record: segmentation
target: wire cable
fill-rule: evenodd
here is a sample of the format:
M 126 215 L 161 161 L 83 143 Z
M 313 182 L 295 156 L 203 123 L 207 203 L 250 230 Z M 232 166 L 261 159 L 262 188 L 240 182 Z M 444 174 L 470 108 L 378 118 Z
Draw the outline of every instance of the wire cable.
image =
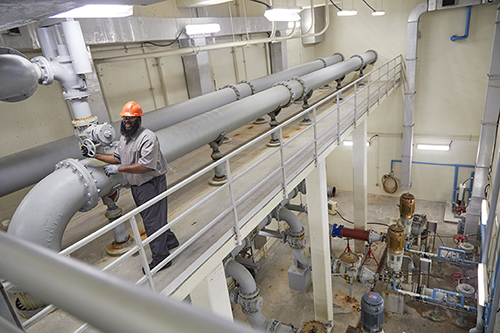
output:
M 175 39 L 171 42 L 167 44 L 163 45 L 154 43 L 154 42 L 147 41 L 142 44 L 150 44 L 154 46 L 161 47 L 167 47 L 172 45 L 177 42 L 183 33 L 185 33 L 186 29 L 185 28 L 181 30 Z
M 336 211 L 339 215 L 341 218 L 342 219 L 346 222 L 352 224 L 354 224 L 354 222 L 346 219 L 346 218 L 343 217 L 341 213 L 337 210 Z M 367 224 L 378 225 L 386 226 L 387 228 L 388 224 L 383 223 L 379 222 L 367 222 Z
M 443 246 L 445 246 L 443 241 L 440 235 L 436 232 L 435 233 L 439 238 Z
M 342 11 L 342 9 L 335 4 L 332 0 L 330 0 L 330 1 L 335 8 L 340 11 Z
M 266 3 L 262 2 L 264 1 L 254 0 L 249 0 L 252 2 L 258 3 L 263 5 L 267 7 L 269 9 L 271 9 L 271 6 Z
M 376 12 L 376 10 L 371 6 L 366 2 L 368 1 L 362 0 L 373 12 Z
M 393 177 L 392 172 L 392 170 L 390 174 L 383 175 L 382 180 L 382 182 L 383 188 L 386 193 L 393 194 L 398 190 L 398 184 L 397 180 Z M 395 184 L 391 187 L 388 187 L 386 183 L 388 180 L 392 180 L 394 183 Z

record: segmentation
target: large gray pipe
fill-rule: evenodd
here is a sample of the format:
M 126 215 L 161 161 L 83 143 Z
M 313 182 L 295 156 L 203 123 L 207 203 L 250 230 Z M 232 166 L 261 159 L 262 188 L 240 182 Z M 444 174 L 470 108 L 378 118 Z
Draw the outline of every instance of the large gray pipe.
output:
M 50 247 L 58 252 L 61 248 L 62 236 L 67 225 L 74 214 L 80 210 L 86 211 L 96 206 L 98 199 L 108 194 L 114 186 L 124 182 L 123 177 L 119 176 L 106 177 L 102 170 L 103 163 L 94 159 L 86 159 L 79 162 L 75 160 L 68 159 L 59 166 L 63 169 L 70 168 L 74 173 L 58 170 L 53 174 L 41 181 L 24 199 L 16 211 L 11 221 L 8 232 L 35 242 L 40 245 Z M 162 148 L 162 152 L 167 161 L 172 161 L 216 139 L 221 132 L 229 132 L 242 126 L 268 113 L 289 102 L 291 95 L 299 96 L 304 92 L 302 84 L 295 80 L 290 80 L 288 86 L 280 85 L 257 94 L 171 126 L 166 129 L 156 132 Z M 347 61 L 301 77 L 308 89 L 315 89 L 350 72 L 363 66 L 363 62 L 370 63 L 376 59 L 375 51 L 369 51 L 362 56 L 354 57 Z M 50 191 L 50 187 L 63 187 L 57 184 L 75 184 L 78 190 L 66 195 L 64 191 L 71 191 L 72 185 L 60 191 Z M 51 224 L 50 228 L 44 227 L 48 220 Z M 84 189 L 78 183 L 84 179 Z M 72 198 L 70 203 L 65 204 L 66 198 Z M 315 74 L 320 77 L 315 78 Z
M 0 158 L 0 184 L 0 197 L 24 188 L 37 182 L 53 171 L 55 163 L 66 158 L 81 158 L 81 153 L 79 147 L 79 141 L 74 135 L 49 143 Z M 208 111 L 222 106 L 237 100 L 237 96 L 233 88 L 227 88 L 200 96 L 147 113 L 143 117 L 143 125 L 153 131 L 157 131 Z M 252 80 L 250 85 L 246 83 L 241 83 L 235 86 L 240 94 L 240 99 L 252 95 L 252 84 L 256 93 L 272 87 L 275 83 L 316 71 L 335 64 L 343 60 L 344 56 L 338 53 L 332 56 L 316 60 L 278 73 Z M 120 122 L 116 122 L 112 124 L 118 134 L 120 129 Z
M 290 236 L 289 243 L 292 248 L 292 252 L 296 261 L 304 267 L 308 267 L 310 263 L 310 257 L 306 254 L 305 249 L 304 233 L 304 229 L 299 219 L 293 212 L 286 208 L 281 208 L 278 213 L 273 216 L 277 219 L 285 221 L 289 225 L 290 229 Z
M 415 89 L 417 58 L 417 49 L 419 34 L 418 28 L 420 16 L 428 10 L 427 2 L 423 2 L 416 7 L 410 14 L 408 20 L 407 39 L 406 62 L 405 102 L 404 107 L 403 141 L 402 160 L 401 183 L 401 188 L 405 191 L 409 190 L 411 186 L 411 172 L 413 148 L 414 115 L 415 103 Z
M 272 332 L 281 333 L 293 333 L 295 330 L 276 321 L 267 319 L 261 312 L 263 301 L 261 296 L 260 298 L 260 291 L 251 273 L 241 264 L 233 260 L 231 260 L 225 264 L 225 270 L 226 276 L 232 277 L 240 286 L 238 294 L 238 302 L 242 307 L 242 309 L 251 325 L 254 328 L 264 332 L 271 332 L 269 329 L 272 323 L 273 324 L 273 328 Z
M 36 90 L 41 73 L 28 59 L 16 51 L 8 48 L 0 48 L 0 71 L 1 75 L 0 86 L 0 101 L 7 102 L 16 102 L 24 100 L 30 97 Z
M 0 267 L 1 277 L 13 282 L 47 302 L 51 303 L 78 318 L 105 332 L 125 333 L 148 332 L 189 332 L 232 333 L 236 332 L 258 333 L 253 329 L 217 316 L 204 310 L 170 298 L 162 296 L 147 288 L 140 287 L 107 273 L 102 272 L 92 266 L 67 257 L 58 255 L 54 252 L 39 246 L 0 232 L 0 253 L 9 254 L 0 256 Z

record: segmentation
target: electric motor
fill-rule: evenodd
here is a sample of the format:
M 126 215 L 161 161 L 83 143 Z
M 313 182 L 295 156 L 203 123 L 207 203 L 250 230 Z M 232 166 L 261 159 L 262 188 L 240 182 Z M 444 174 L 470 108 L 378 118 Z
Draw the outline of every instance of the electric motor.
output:
M 372 333 L 381 332 L 384 318 L 384 302 L 382 297 L 378 293 L 372 292 L 368 292 L 363 295 L 361 302 L 361 320 L 364 331 Z

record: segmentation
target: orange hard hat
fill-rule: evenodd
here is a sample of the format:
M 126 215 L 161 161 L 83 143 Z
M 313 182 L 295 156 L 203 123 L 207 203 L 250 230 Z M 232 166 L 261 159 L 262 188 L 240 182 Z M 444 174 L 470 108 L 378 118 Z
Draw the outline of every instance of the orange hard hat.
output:
M 122 111 L 120 114 L 121 116 L 136 117 L 143 116 L 143 111 L 141 107 L 137 102 L 133 101 L 129 101 L 123 106 Z

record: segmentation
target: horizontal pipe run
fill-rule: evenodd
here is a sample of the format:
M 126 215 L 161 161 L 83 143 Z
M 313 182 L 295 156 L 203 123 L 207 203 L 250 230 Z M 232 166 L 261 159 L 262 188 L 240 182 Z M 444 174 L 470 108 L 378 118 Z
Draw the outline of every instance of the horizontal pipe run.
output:
M 102 272 L 87 264 L 59 255 L 52 251 L 4 233 L 0 233 L 0 253 L 9 253 L 9 256 L 0 256 L 0 270 L 2 277 L 25 288 L 38 297 L 89 323 L 100 330 L 113 333 L 157 332 L 169 331 L 176 332 L 225 332 L 230 333 L 234 332 L 257 333 L 253 329 L 217 316 L 187 304 L 158 294 L 146 288 L 136 286 L 115 276 Z
M 71 136 L 0 158 L 0 184 L 0 197 L 4 196 L 38 182 L 54 170 L 54 164 L 66 158 L 82 158 L 79 141 L 75 136 Z M 143 126 L 153 131 L 157 131 L 203 113 L 238 100 L 234 90 L 226 88 L 146 113 L 143 117 L 142 122 Z M 295 76 L 301 76 L 323 68 L 336 64 L 344 59 L 343 55 L 337 53 L 331 56 L 316 60 L 278 73 L 252 80 L 255 91 L 246 83 L 241 83 L 236 86 L 240 93 L 240 99 L 269 88 L 279 81 L 283 81 Z M 112 124 L 115 129 L 116 133 L 120 133 L 120 121 Z

